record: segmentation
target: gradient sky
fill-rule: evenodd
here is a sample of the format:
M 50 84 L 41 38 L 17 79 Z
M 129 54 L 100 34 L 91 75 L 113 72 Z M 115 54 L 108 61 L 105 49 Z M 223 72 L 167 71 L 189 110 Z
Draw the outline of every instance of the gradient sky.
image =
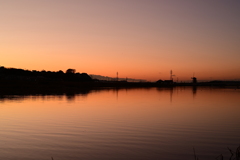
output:
M 155 81 L 159 79 L 169 79 L 170 69 L 179 81 L 190 80 L 193 74 L 200 80 L 221 79 L 221 80 L 234 79 L 240 79 L 240 0 L 203 0 L 199 1 L 187 0 L 0 0 L 0 66 L 37 70 L 65 71 L 69 68 L 74 68 L 77 72 L 115 77 L 117 71 L 120 77 L 144 79 L 151 81 Z

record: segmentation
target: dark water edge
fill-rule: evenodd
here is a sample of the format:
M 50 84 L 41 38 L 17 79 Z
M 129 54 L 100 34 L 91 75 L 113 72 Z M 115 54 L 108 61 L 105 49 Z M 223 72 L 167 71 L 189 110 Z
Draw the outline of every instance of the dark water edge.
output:
M 228 152 L 229 150 L 230 155 L 229 157 L 225 155 L 221 154 L 218 155 L 218 157 L 217 155 L 215 159 L 218 160 L 224 160 L 224 158 L 226 158 L 230 160 L 240 160 L 240 145 L 235 149 L 236 148 L 232 149 L 227 147 Z M 199 160 L 199 156 L 198 156 L 194 147 L 193 148 L 194 160 Z
M 116 82 L 112 81 L 106 82 L 70 82 L 62 81 L 64 82 L 58 81 L 49 81 L 38 83 L 40 82 L 10 81 L 0 81 L 0 96 L 3 95 L 35 95 L 44 94 L 48 95 L 75 94 L 87 94 L 94 90 L 118 89 L 144 88 L 150 88 L 154 87 L 161 88 L 187 87 L 193 87 L 193 89 L 197 87 L 210 87 L 240 89 L 240 81 L 226 82 L 213 82 L 191 83 L 164 83 L 142 82 L 122 82 L 120 81 Z

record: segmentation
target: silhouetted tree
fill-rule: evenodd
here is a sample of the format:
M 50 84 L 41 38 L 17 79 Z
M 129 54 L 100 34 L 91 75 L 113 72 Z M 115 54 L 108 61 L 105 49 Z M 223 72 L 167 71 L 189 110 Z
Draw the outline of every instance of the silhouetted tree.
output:
M 67 69 L 66 72 L 67 74 L 72 73 L 74 74 L 76 70 L 74 69 Z
M 92 81 L 92 79 L 88 74 L 84 73 L 74 73 L 77 71 L 74 69 L 67 69 L 65 74 L 62 70 L 56 71 L 58 72 L 53 71 L 49 71 L 41 70 L 43 71 L 31 70 L 33 71 L 23 69 L 13 68 L 6 68 L 2 66 L 0 66 L 0 75 L 2 80 L 4 79 L 11 80 L 15 82 L 19 81 L 19 80 L 23 82 L 43 82 L 41 81 L 48 82 L 67 81 L 77 82 L 86 81 Z
M 80 77 L 81 77 L 81 81 L 92 81 L 92 78 L 86 73 L 82 73 Z
M 61 70 L 60 70 L 56 73 L 60 74 L 64 74 L 65 73 Z

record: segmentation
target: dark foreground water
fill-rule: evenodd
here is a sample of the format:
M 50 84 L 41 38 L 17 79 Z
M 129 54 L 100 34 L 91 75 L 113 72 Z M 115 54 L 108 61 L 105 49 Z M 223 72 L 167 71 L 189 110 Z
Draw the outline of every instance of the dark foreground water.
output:
M 171 89 L 129 89 L 113 90 L 115 89 L 92 91 L 86 94 L 70 95 L 6 96 L 0 97 L 0 160 L 51 160 L 51 156 L 55 160 L 161 160 L 194 160 L 193 146 L 196 149 L 196 154 L 200 160 L 214 160 L 218 155 L 223 154 L 224 158 L 229 159 L 230 153 L 227 148 L 228 147 L 234 150 L 240 145 L 240 89 L 224 89 L 180 87 Z

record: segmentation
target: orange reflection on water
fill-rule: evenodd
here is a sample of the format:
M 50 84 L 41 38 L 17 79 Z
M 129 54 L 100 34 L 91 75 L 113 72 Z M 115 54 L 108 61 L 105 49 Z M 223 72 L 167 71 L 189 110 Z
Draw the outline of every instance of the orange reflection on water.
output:
M 142 120 L 147 121 L 159 119 L 166 120 L 173 122 L 177 120 L 183 121 L 186 123 L 209 123 L 208 119 L 215 120 L 224 119 L 228 118 L 232 119 L 237 116 L 237 112 L 233 111 L 238 109 L 238 104 L 240 104 L 240 100 L 236 97 L 240 96 L 231 90 L 219 90 L 209 89 L 206 93 L 206 89 L 198 89 L 194 91 L 188 88 L 181 88 L 157 89 L 131 89 L 109 90 L 99 91 L 93 92 L 87 95 L 76 95 L 44 96 L 37 97 L 33 96 L 30 96 L 18 101 L 6 102 L 6 106 L 2 107 L 5 117 L 19 117 L 19 120 L 27 122 L 39 119 L 39 123 L 43 123 L 49 119 L 56 120 L 60 122 L 70 117 L 81 118 L 91 118 L 96 119 L 105 117 L 107 120 L 125 117 L 122 121 L 127 121 L 130 119 Z M 228 113 L 231 112 L 232 117 L 225 117 L 231 113 Z M 226 103 L 228 103 L 230 107 L 225 107 Z
M 84 159 L 89 159 L 89 154 L 97 154 L 102 159 L 118 156 L 129 154 L 129 156 L 145 156 L 151 159 L 161 158 L 166 159 L 170 154 L 166 154 L 166 150 L 170 153 L 192 155 L 189 151 L 189 147 L 196 146 L 203 151 L 198 154 L 204 154 L 207 150 L 218 149 L 223 144 L 230 147 L 236 145 L 240 140 L 238 133 L 240 132 L 239 107 L 240 101 L 239 97 L 240 91 L 232 89 L 224 89 L 180 87 L 176 88 L 127 89 L 108 89 L 95 91 L 91 91 L 87 94 L 50 95 L 40 96 L 31 96 L 19 97 L 14 99 L 10 98 L 1 99 L 0 113 L 1 121 L 0 141 L 7 145 L 3 146 L 7 149 L 13 146 L 16 148 L 32 148 L 34 155 L 39 157 L 44 156 L 36 154 L 39 149 L 51 151 L 51 154 L 57 157 L 65 157 L 64 152 L 78 157 Z M 134 152 L 129 153 L 130 149 Z M 65 151 L 60 153 L 59 150 Z M 83 153 L 90 153 L 87 155 Z

